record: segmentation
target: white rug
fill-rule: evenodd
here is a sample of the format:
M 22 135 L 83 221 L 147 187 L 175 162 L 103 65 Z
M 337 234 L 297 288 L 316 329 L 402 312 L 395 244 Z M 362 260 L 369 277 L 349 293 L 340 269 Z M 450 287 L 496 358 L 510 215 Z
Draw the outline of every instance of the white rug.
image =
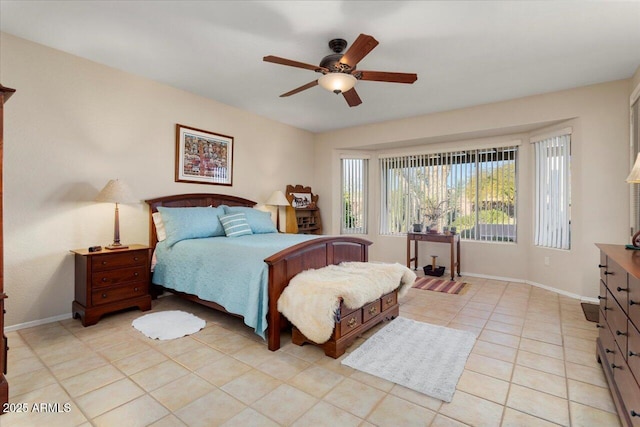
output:
M 131 323 L 133 327 L 151 339 L 168 340 L 178 338 L 195 333 L 205 327 L 205 321 L 192 314 L 181 311 L 165 311 L 148 314 L 138 318 Z
M 393 382 L 447 402 L 451 401 L 459 378 L 462 373 L 468 357 L 474 345 L 476 337 L 473 333 L 415 321 L 407 318 L 398 317 L 365 341 L 362 345 L 347 356 L 341 363 L 353 368 Z

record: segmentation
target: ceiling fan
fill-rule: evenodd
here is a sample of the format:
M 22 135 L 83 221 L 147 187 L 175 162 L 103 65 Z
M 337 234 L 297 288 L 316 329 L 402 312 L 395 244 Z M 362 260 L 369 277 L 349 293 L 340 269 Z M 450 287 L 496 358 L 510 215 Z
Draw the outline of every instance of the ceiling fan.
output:
M 334 39 L 329 42 L 329 46 L 334 53 L 324 57 L 318 66 L 291 60 L 271 55 L 264 57 L 262 61 L 311 70 L 323 74 L 320 78 L 283 94 L 279 97 L 287 97 L 318 85 L 337 94 L 341 93 L 351 108 L 363 103 L 354 87 L 358 80 L 400 83 L 413 84 L 417 79 L 417 73 L 403 73 L 376 71 L 364 71 L 356 69 L 357 64 L 378 45 L 378 41 L 370 35 L 360 34 L 344 54 L 342 54 L 348 43 L 343 39 Z

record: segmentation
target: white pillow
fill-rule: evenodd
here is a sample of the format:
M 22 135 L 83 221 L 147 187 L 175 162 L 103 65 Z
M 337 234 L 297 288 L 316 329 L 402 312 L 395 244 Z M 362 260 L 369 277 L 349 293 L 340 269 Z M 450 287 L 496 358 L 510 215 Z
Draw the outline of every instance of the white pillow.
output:
M 162 241 L 166 239 L 166 232 L 162 217 L 160 212 L 156 212 L 152 214 L 153 221 L 156 229 L 156 233 L 158 241 Z

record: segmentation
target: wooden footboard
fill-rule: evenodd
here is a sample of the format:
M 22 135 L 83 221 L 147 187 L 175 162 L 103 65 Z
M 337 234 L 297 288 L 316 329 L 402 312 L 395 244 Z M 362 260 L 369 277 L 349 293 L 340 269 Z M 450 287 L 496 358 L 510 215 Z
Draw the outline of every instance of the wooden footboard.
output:
M 280 348 L 280 332 L 287 324 L 286 319 L 277 311 L 277 302 L 282 292 L 292 278 L 297 274 L 305 270 L 318 268 L 347 261 L 359 261 L 364 262 L 368 261 L 368 248 L 373 242 L 359 238 L 338 236 L 340 237 L 324 237 L 304 242 L 286 249 L 271 256 L 265 260 L 269 267 L 269 302 L 267 339 L 269 349 L 274 351 Z
M 334 237 L 323 237 L 304 242 L 288 248 L 273 255 L 265 260 L 269 267 L 269 303 L 267 337 L 269 350 L 276 351 L 280 346 L 280 331 L 289 324 L 277 309 L 277 302 L 283 290 L 288 284 L 291 278 L 302 271 L 312 268 L 319 268 L 333 264 L 338 264 L 344 261 L 368 261 L 368 248 L 373 242 L 360 238 L 340 236 Z M 151 214 L 156 213 L 159 206 L 172 207 L 200 207 L 225 205 L 232 206 L 242 206 L 253 207 L 256 203 L 250 200 L 234 196 L 218 194 L 203 193 L 166 196 L 145 201 L 149 206 L 149 244 L 153 251 L 158 241 Z M 174 292 L 179 296 L 215 309 L 227 312 L 223 307 L 215 303 L 203 300 L 194 295 Z

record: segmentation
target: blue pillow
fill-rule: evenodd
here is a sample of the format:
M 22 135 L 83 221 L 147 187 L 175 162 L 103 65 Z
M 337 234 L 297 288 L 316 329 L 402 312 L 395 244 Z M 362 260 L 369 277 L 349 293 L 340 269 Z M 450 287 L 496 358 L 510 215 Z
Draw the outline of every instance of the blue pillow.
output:
M 248 207 L 233 207 L 225 206 L 225 214 L 236 213 L 244 213 L 251 229 L 253 234 L 277 233 L 278 231 L 275 225 L 271 219 L 271 213 L 262 211 Z
M 247 218 L 244 213 L 230 213 L 232 214 L 222 215 L 219 218 L 224 230 L 227 237 L 236 237 L 244 235 L 249 235 L 253 233 L 247 221 Z
M 200 207 L 174 208 L 158 207 L 158 210 L 161 214 L 163 222 L 165 226 L 167 236 L 166 241 L 169 247 L 182 240 L 188 239 L 221 236 L 225 235 L 224 230 L 218 216 L 224 213 L 224 208 Z

